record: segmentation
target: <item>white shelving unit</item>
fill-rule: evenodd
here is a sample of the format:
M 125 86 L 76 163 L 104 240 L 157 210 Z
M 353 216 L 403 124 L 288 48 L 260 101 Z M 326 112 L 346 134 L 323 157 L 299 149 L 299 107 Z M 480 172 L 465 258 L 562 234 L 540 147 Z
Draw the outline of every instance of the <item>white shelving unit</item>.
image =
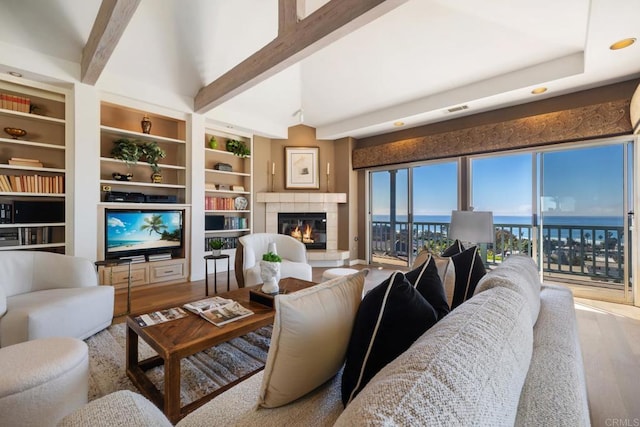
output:
M 67 94 L 64 90 L 41 83 L 33 82 L 21 78 L 19 82 L 2 76 L 0 80 L 0 93 L 25 101 L 29 98 L 29 105 L 24 101 L 25 109 L 31 107 L 31 112 L 19 111 L 0 103 L 0 150 L 0 175 L 6 176 L 10 189 L 5 184 L 0 191 L 0 203 L 5 208 L 2 221 L 11 221 L 7 223 L 0 223 L 0 250 L 42 250 L 66 253 L 66 221 L 46 221 L 51 202 L 59 202 L 66 206 L 66 196 L 64 188 L 67 174 L 65 157 L 67 148 L 66 133 L 67 122 L 65 116 Z M 28 202 L 28 209 L 23 206 L 21 218 L 26 219 L 25 214 L 34 218 L 45 219 L 45 221 L 14 223 L 16 202 Z M 42 167 L 7 164 L 11 158 L 33 159 L 42 163 Z M 6 126 L 26 130 L 25 135 L 16 139 L 4 133 Z M 29 179 L 37 191 L 18 191 Z M 53 189 L 53 180 L 57 180 L 60 185 L 55 193 Z M 69 208 L 64 206 L 64 217 Z M 20 181 L 20 188 L 16 181 Z
M 204 136 L 203 147 L 205 163 L 205 210 L 205 225 L 208 217 L 215 216 L 224 217 L 224 229 L 205 230 L 205 254 L 211 254 L 208 244 L 211 239 L 221 239 L 225 241 L 225 253 L 234 255 L 237 238 L 241 236 L 252 232 L 253 224 L 252 199 L 253 179 L 252 175 L 253 161 L 252 156 L 240 157 L 225 149 L 228 140 L 235 140 L 242 141 L 253 152 L 253 141 L 251 136 L 231 133 L 227 130 L 220 129 L 213 127 L 206 127 Z M 237 209 L 233 208 L 225 209 L 215 208 L 212 202 L 216 199 L 232 199 L 235 208 L 235 200 L 239 197 L 244 197 L 247 201 L 247 209 Z M 231 171 L 215 169 L 217 163 L 223 163 L 231 166 Z M 217 140 L 217 148 L 211 148 L 210 142 L 212 135 Z M 239 185 L 242 189 L 232 189 Z

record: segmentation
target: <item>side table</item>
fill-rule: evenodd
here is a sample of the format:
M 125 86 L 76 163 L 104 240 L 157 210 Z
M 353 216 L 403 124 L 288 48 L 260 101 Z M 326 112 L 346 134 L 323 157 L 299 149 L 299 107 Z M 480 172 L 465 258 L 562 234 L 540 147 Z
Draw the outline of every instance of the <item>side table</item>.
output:
M 214 263 L 214 293 L 217 293 L 217 260 L 223 259 L 227 259 L 227 292 L 230 288 L 230 277 L 229 273 L 230 267 L 230 255 L 224 254 L 220 255 L 208 255 L 204 256 L 205 264 L 205 276 L 206 292 L 206 296 L 209 296 L 208 271 L 208 261 L 213 259 Z
M 127 289 L 127 299 L 126 312 L 113 315 L 115 316 L 113 317 L 128 314 L 130 314 L 131 310 L 131 259 L 108 259 L 106 260 L 96 261 L 95 264 L 97 269 L 102 266 L 103 267 L 109 267 L 109 278 L 110 282 L 109 285 L 113 286 L 113 267 L 120 265 L 128 264 Z

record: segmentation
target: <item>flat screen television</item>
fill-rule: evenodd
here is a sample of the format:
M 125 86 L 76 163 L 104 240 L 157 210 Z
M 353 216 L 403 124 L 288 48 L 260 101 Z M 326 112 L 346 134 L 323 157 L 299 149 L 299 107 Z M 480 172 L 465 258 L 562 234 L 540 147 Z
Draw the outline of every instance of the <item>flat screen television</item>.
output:
M 184 210 L 131 209 L 105 209 L 105 257 L 109 259 L 137 255 L 144 255 L 160 253 L 170 253 L 174 254 L 176 250 L 180 250 L 183 246 Z

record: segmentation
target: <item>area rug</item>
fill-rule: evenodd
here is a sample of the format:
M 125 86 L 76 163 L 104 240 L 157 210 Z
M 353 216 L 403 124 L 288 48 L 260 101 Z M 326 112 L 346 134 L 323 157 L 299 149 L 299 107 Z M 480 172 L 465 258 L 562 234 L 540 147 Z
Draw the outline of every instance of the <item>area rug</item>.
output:
M 269 326 L 211 348 L 182 360 L 181 367 L 181 405 L 185 405 L 217 389 L 226 384 L 263 366 L 267 356 L 272 328 Z M 118 390 L 129 390 L 139 392 L 127 377 L 125 367 L 126 326 L 123 322 L 112 326 L 85 340 L 89 348 L 89 401 Z M 149 377 L 159 390 L 163 390 L 163 366 L 146 371 Z M 143 341 L 139 339 L 139 353 L 141 360 L 157 354 Z

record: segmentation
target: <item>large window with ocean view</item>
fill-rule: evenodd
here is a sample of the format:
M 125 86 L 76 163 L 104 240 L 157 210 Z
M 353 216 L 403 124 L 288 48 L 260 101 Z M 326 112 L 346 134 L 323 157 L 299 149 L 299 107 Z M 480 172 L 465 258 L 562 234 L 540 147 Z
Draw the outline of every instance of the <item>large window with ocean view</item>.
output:
M 625 264 L 627 236 L 625 230 L 627 211 L 626 171 L 631 157 L 625 155 L 627 148 L 625 143 L 558 151 L 540 153 L 540 197 L 541 257 L 545 274 L 556 277 L 571 276 L 586 279 L 589 283 L 621 288 L 620 284 L 625 283 Z
M 451 211 L 467 205 L 477 211 L 492 211 L 494 219 L 495 241 L 482 251 L 487 265 L 497 264 L 513 254 L 528 254 L 536 259 L 545 277 L 598 288 L 598 292 L 613 292 L 627 300 L 630 295 L 631 232 L 633 197 L 634 147 L 632 142 L 620 138 L 599 143 L 566 145 L 512 153 L 498 153 L 411 165 L 405 168 L 370 172 L 369 181 L 371 198 L 370 259 L 374 262 L 409 266 L 418 252 L 425 248 L 437 253 L 450 242 L 448 235 Z
M 492 211 L 496 230 L 494 243 L 487 252 L 486 256 L 489 263 L 501 262 L 506 257 L 513 253 L 521 253 L 532 254 L 532 231 L 534 207 L 533 202 L 533 153 L 521 153 L 506 155 L 495 155 L 488 157 L 473 158 L 470 162 L 471 178 L 470 205 L 477 211 Z

